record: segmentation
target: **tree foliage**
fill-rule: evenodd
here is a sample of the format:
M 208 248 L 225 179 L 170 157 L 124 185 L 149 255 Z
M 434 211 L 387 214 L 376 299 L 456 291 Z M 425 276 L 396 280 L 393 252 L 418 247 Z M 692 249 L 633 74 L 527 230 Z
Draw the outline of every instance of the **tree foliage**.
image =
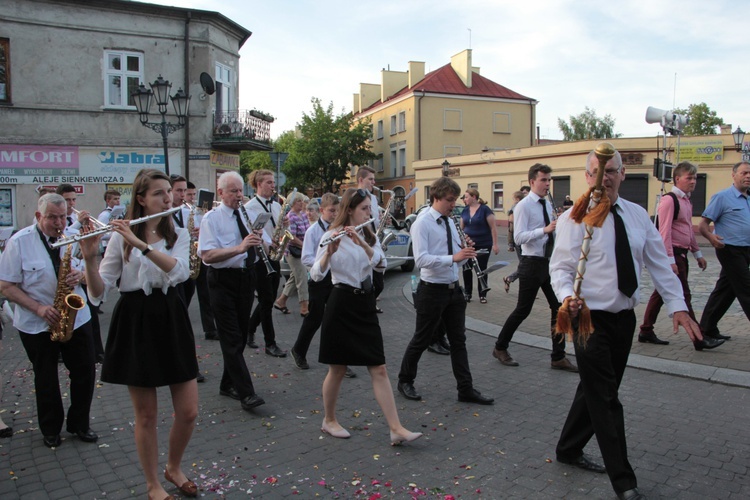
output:
M 324 109 L 319 99 L 313 97 L 312 102 L 313 108 L 310 114 L 304 113 L 299 128 L 300 137 L 296 141 L 282 170 L 287 175 L 287 184 L 301 189 L 309 187 L 321 193 L 330 192 L 337 193 L 341 185 L 349 176 L 351 165 L 365 165 L 368 160 L 376 158 L 369 145 L 370 129 L 369 121 L 355 122 L 351 113 L 343 113 L 334 117 L 333 102 Z
M 616 138 L 622 135 L 614 132 L 614 128 L 615 120 L 608 114 L 601 118 L 597 116 L 595 110 L 585 107 L 585 111 L 576 116 L 569 116 L 569 124 L 558 117 L 558 126 L 563 134 L 565 141 L 572 141 L 594 139 Z
M 717 134 L 719 130 L 719 126 L 724 124 L 723 118 L 717 116 L 717 112 L 710 109 L 706 103 L 702 102 L 698 104 L 690 104 L 687 109 L 675 109 L 674 112 L 688 117 L 688 123 L 683 129 L 683 134 L 692 136 L 707 135 L 713 135 Z
M 276 168 L 276 164 L 272 162 L 269 152 L 265 151 L 242 151 L 240 155 L 240 174 L 246 181 L 248 175 L 253 171 L 263 169 L 271 170 L 275 172 Z M 285 131 L 276 139 L 271 141 L 271 146 L 273 147 L 273 151 L 291 153 L 294 149 L 295 144 L 297 139 L 295 135 L 294 131 Z

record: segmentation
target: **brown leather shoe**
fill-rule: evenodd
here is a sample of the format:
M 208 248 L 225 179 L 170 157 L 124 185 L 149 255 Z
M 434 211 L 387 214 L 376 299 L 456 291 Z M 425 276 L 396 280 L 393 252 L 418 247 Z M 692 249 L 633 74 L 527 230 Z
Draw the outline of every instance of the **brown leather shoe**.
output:
M 551 368 L 570 372 L 574 373 L 578 373 L 578 368 L 573 364 L 569 361 L 567 357 L 560 360 L 551 362 Z
M 493 351 L 493 356 L 500 361 L 500 363 L 506 366 L 519 366 L 519 363 L 514 360 L 510 355 L 507 350 L 499 350 L 495 348 Z

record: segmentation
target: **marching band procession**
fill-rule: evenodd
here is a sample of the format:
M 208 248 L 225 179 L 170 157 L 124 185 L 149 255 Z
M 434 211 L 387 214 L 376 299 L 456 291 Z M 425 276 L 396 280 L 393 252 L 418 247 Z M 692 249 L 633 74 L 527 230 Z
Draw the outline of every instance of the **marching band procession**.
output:
M 355 428 L 339 403 L 348 379 L 367 370 L 388 434 L 373 433 L 370 439 L 422 448 L 418 451 L 433 454 L 440 438 L 423 439 L 414 422 L 401 423 L 398 406 L 423 400 L 418 388 L 431 384 L 430 367 L 417 368 L 423 353 L 437 344 L 449 358 L 457 392 L 443 391 L 444 400 L 489 407 L 507 403 L 502 379 L 474 381 L 471 367 L 478 362 L 467 350 L 466 310 L 475 284 L 479 307 L 489 308 L 509 295 L 488 296 L 489 257 L 499 252 L 497 221 L 474 187 L 465 191 L 450 177 L 440 177 L 429 186 L 429 203 L 410 228 L 414 263 L 419 271 L 415 289 L 416 323 L 402 326 L 409 341 L 398 366 L 388 373 L 386 360 L 378 299 L 388 258 L 381 237 L 391 211 L 379 208 L 371 169 L 360 167 L 356 186 L 312 200 L 296 189 L 280 197 L 271 170 L 256 170 L 246 179 L 231 171 L 218 177 L 214 207 L 198 206 L 195 186 L 183 177 L 145 168 L 136 175 L 127 211 L 118 219 L 119 193 L 107 191 L 104 211 L 77 209 L 75 190 L 65 183 L 37 200 L 34 224 L 10 236 L 0 256 L 0 292 L 14 307 L 13 322 L 33 370 L 39 435 L 47 448 L 63 447 L 62 429 L 84 443 L 98 443 L 90 416 L 100 362 L 102 383 L 126 386 L 135 419 L 135 448 L 144 481 L 135 494 L 158 500 L 201 495 L 201 478 L 189 476 L 185 460 L 199 415 L 199 383 L 217 389 L 230 410 L 251 412 L 275 402 L 244 357 L 248 346 L 304 371 L 313 359 L 329 367 L 323 380 L 306 381 L 311 399 L 319 400 L 321 436 L 348 439 Z M 619 392 L 637 326 L 634 309 L 641 301 L 642 271 L 645 266 L 656 288 L 637 341 L 657 345 L 668 344 L 656 336 L 653 326 L 662 304 L 673 321 L 675 333 L 682 327 L 696 351 L 715 349 L 730 339 L 715 326 L 736 297 L 750 319 L 750 163 L 734 165 L 731 186 L 713 196 L 703 215 L 700 230 L 717 252 L 722 272 L 699 323 L 693 311 L 688 276 L 688 252 L 703 270 L 707 266 L 692 231 L 690 194 L 695 188 L 696 166 L 684 161 L 675 169 L 673 194 L 661 197 L 658 229 L 643 208 L 618 196 L 626 171 L 619 153 L 605 142 L 589 154 L 585 174 L 589 190 L 563 211 L 555 208 L 550 195 L 551 165 L 529 165 L 529 189 L 513 208 L 513 251 L 520 247 L 517 303 L 482 362 L 497 365 L 499 375 L 519 369 L 508 348 L 515 331 L 528 317 L 541 289 L 550 309 L 549 344 L 553 373 L 579 383 L 566 418 L 553 423 L 559 435 L 555 458 L 560 463 L 607 476 L 618 499 L 644 499 L 628 457 L 624 409 Z M 193 331 L 188 311 L 193 295 L 197 294 L 204 339 L 220 345 L 221 375 L 204 372 L 195 353 L 199 335 Z M 157 390 L 168 386 L 173 410 L 167 450 L 159 450 Z M 297 338 L 278 338 L 274 323 L 290 312 L 286 300 L 296 291 L 302 320 Z M 99 325 L 99 308 L 107 301 L 115 305 L 110 323 Z M 583 452 L 594 435 L 603 463 Z M 281 291 L 281 261 L 286 257 L 292 274 Z M 0 419 L 0 439 L 13 437 L 13 430 Z M 452 217 L 458 198 L 466 203 L 462 216 Z M 59 379 L 58 363 L 63 363 L 70 381 Z M 319 352 L 309 347 L 319 328 Z M 251 198 L 242 195 L 246 183 L 255 191 Z

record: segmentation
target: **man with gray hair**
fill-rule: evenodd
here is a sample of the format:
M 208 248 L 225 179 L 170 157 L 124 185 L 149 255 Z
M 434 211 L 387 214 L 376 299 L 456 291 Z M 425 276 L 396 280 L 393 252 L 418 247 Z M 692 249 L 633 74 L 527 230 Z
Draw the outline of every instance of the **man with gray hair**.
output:
M 95 359 L 89 309 L 85 307 L 76 314 L 71 340 L 64 342 L 51 341 L 51 328 L 61 320 L 61 312 L 54 307 L 63 248 L 54 249 L 50 246 L 63 234 L 67 220 L 67 205 L 62 195 L 47 194 L 39 198 L 35 224 L 22 229 L 10 238 L 0 260 L 0 293 L 15 304 L 14 323 L 33 368 L 39 425 L 45 446 L 55 448 L 62 443 L 60 435 L 65 417 L 58 376 L 58 357 L 61 356 L 70 376 L 70 405 L 67 415 L 67 430 L 85 442 L 96 442 L 98 437 L 89 427 L 89 416 L 95 381 Z M 81 286 L 82 272 L 71 265 L 70 271 L 65 278 L 67 285 L 86 302 L 86 295 Z

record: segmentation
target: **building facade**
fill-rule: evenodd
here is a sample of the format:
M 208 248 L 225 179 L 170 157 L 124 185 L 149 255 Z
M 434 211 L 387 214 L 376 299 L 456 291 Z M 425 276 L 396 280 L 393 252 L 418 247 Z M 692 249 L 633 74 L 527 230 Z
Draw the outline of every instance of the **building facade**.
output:
M 164 170 L 165 160 L 161 134 L 141 125 L 131 93 L 142 83 L 147 85 L 159 76 L 172 82 L 171 95 L 181 88 L 192 97 L 185 127 L 168 136 L 170 173 L 184 175 L 200 187 L 215 191 L 215 178 L 224 171 L 239 168 L 239 150 L 269 150 L 270 118 L 260 113 L 238 111 L 239 51 L 252 33 L 217 12 L 178 8 L 119 0 L 4 0 L 0 15 L 0 142 L 0 212 L 0 225 L 24 226 L 32 222 L 39 186 L 53 186 L 66 181 L 79 189 L 79 207 L 97 214 L 104 206 L 102 195 L 108 189 L 121 190 L 123 201 L 130 199 L 128 190 L 136 173 L 145 166 Z M 149 121 L 156 124 L 162 120 L 153 103 Z M 201 85 L 202 72 L 211 77 L 213 88 Z M 166 116 L 167 122 L 178 122 L 170 104 Z

